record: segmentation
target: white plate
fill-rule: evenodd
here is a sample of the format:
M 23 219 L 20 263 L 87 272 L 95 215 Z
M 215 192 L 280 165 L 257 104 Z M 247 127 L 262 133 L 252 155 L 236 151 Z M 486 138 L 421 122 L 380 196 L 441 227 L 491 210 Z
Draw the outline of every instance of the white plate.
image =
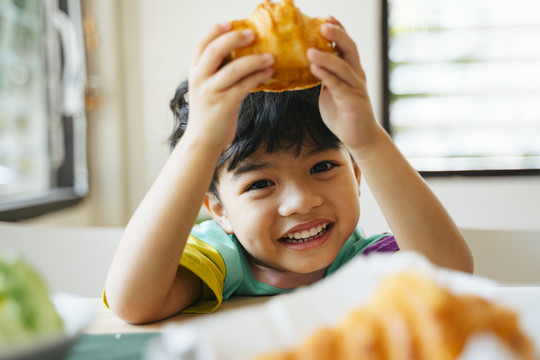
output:
M 52 295 L 52 300 L 64 324 L 64 330 L 63 334 L 39 341 L 24 344 L 24 346 L 12 349 L 8 352 L 0 353 L 0 360 L 33 360 L 37 359 L 44 360 L 56 360 L 61 359 L 65 356 L 72 345 L 88 326 L 94 317 L 95 311 L 91 304 L 85 299 L 77 296 L 63 293 Z

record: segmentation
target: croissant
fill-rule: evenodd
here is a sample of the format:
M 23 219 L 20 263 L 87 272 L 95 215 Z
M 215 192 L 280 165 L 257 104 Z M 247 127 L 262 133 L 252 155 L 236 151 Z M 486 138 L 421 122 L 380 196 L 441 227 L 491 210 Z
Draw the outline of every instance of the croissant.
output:
M 294 0 L 284 0 L 278 3 L 268 0 L 258 5 L 250 17 L 246 19 L 232 21 L 232 30 L 242 30 L 251 29 L 255 34 L 255 41 L 249 46 L 236 49 L 231 53 L 230 59 L 238 58 L 246 55 L 270 52 L 274 54 L 275 62 L 273 66 L 274 72 L 271 78 L 252 91 L 264 91 L 279 92 L 289 90 L 296 90 L 309 88 L 318 85 L 321 81 L 311 74 L 306 54 L 308 48 L 313 47 L 323 51 L 334 52 L 332 44 L 321 35 L 319 28 L 326 20 L 319 18 L 312 18 L 302 13 L 294 4 Z
M 456 295 L 439 286 L 424 276 L 414 273 L 402 273 L 385 279 L 371 298 L 365 305 L 352 311 L 337 326 L 320 329 L 295 349 L 261 356 L 258 360 L 324 360 L 329 359 L 351 360 L 355 359 L 370 360 L 392 360 L 403 359 L 426 360 L 430 359 L 445 360 L 456 359 L 462 351 L 467 341 L 473 334 L 481 332 L 491 332 L 520 359 L 529 360 L 534 358 L 534 345 L 519 327 L 517 315 L 513 312 L 474 295 Z

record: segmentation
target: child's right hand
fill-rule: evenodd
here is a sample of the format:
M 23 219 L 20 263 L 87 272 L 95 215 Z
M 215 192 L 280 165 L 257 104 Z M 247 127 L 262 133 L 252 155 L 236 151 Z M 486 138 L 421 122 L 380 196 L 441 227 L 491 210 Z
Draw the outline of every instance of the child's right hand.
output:
M 243 100 L 254 87 L 272 76 L 274 59 L 272 54 L 260 54 L 245 56 L 230 62 L 222 66 L 224 59 L 230 54 L 233 49 L 249 45 L 254 41 L 255 35 L 251 30 L 243 31 L 230 31 L 233 25 L 229 22 L 214 26 L 210 31 L 199 39 L 191 64 L 189 74 L 189 120 L 185 136 L 191 134 L 204 141 L 209 146 L 215 147 L 221 150 L 232 142 L 236 129 L 236 123 L 239 109 Z

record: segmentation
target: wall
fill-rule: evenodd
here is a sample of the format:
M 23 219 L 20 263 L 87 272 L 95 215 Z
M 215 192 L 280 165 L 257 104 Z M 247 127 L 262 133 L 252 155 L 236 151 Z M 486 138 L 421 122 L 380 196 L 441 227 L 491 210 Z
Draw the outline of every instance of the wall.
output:
M 540 178 L 536 176 L 526 176 L 522 177 L 488 177 L 476 178 L 462 177 L 427 179 L 427 181 L 458 225 L 463 228 L 476 229 L 496 229 L 513 230 L 520 229 L 535 230 L 540 229 Z M 387 229 L 387 225 L 368 188 L 364 187 L 362 193 L 362 213 L 361 217 L 363 226 L 368 233 Z
M 39 223 L 63 223 L 85 225 L 124 225 L 129 217 L 158 173 L 168 154 L 166 140 L 172 124 L 168 104 L 176 86 L 186 76 L 196 39 L 212 25 L 225 20 L 247 17 L 260 0 L 230 0 L 225 3 L 218 0 L 195 1 L 181 0 L 91 0 L 86 2 L 87 11 L 96 15 L 100 29 L 102 45 L 99 53 L 93 54 L 94 69 L 102 80 L 101 96 L 102 106 L 91 118 L 93 129 L 91 141 L 92 151 L 92 196 L 79 207 L 33 220 Z M 495 178 L 440 178 L 427 180 L 459 225 L 465 227 L 538 228 L 540 215 L 540 176 Z M 296 0 L 297 6 L 311 16 L 324 16 L 332 14 L 342 22 L 357 44 L 368 79 L 368 84 L 374 108 L 380 113 L 381 105 L 380 5 L 378 0 L 351 1 L 347 0 Z M 363 185 L 362 222 L 367 232 L 386 230 L 386 224 L 367 187 Z

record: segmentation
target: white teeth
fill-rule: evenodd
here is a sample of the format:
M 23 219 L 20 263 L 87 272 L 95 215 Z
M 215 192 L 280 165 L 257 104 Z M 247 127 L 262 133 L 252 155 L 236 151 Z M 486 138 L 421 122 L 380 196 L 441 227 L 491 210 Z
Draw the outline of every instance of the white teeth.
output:
M 322 235 L 320 234 L 327 229 L 328 223 L 325 223 L 312 228 L 308 230 L 305 230 L 301 232 L 297 232 L 286 234 L 286 238 L 290 239 L 292 243 L 301 243 L 307 241 L 316 236 Z

